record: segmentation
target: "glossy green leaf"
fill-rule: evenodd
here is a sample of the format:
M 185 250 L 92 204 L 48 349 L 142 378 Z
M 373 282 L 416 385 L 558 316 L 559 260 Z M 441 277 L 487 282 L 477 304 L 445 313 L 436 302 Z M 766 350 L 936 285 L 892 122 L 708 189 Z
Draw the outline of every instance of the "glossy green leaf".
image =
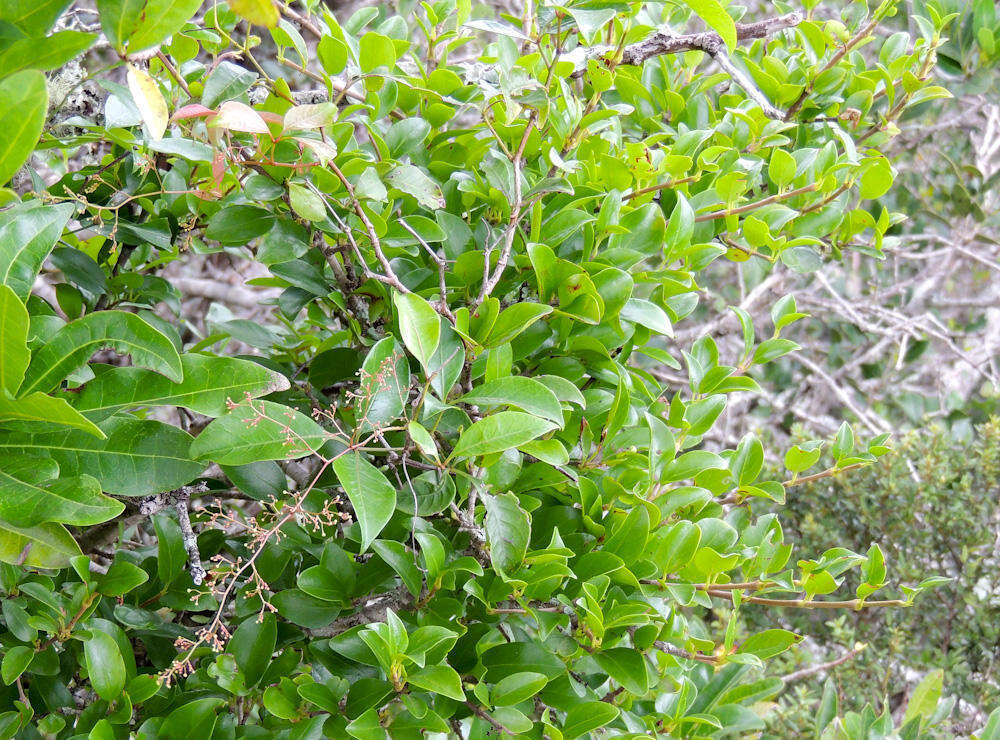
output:
M 86 432 L 77 430 L 36 432 L 17 430 L 0 430 L 0 457 L 13 454 L 51 457 L 59 466 L 60 474 L 64 476 L 88 475 L 98 480 L 103 491 L 114 495 L 142 496 L 176 488 L 193 480 L 205 467 L 189 455 L 191 436 L 173 426 L 156 421 L 114 416 L 99 426 L 107 438 L 100 439 Z
M 182 367 L 180 358 L 171 340 L 137 315 L 121 311 L 103 311 L 90 314 L 65 325 L 41 348 L 34 353 L 18 393 L 23 396 L 35 391 L 50 392 L 70 373 L 86 362 L 96 350 L 111 347 L 117 352 L 131 355 L 133 364 L 153 370 L 176 382 L 182 381 Z
M 332 466 L 350 501 L 361 529 L 361 550 L 365 551 L 392 517 L 396 502 L 396 491 L 385 476 L 358 452 L 348 452 L 335 459 Z
M 398 313 L 401 337 L 406 347 L 418 360 L 429 375 L 430 361 L 437 349 L 440 338 L 440 324 L 439 315 L 427 301 L 414 293 L 405 294 L 397 293 L 392 297 Z
M 123 511 L 124 504 L 102 494 L 99 482 L 88 475 L 60 477 L 54 480 L 43 459 L 8 454 L 0 471 L 0 518 L 19 526 L 28 527 L 47 522 L 56 522 L 81 526 L 97 524 L 112 519 Z
M 508 492 L 483 498 L 486 509 L 485 527 L 492 562 L 499 571 L 510 572 L 520 566 L 526 554 L 531 534 L 531 524 L 529 515 L 521 507 L 516 497 Z
M 188 353 L 180 355 L 183 379 L 178 382 L 158 373 L 135 367 L 110 368 L 102 372 L 73 397 L 73 406 L 88 418 L 100 421 L 119 411 L 143 407 L 166 406 L 181 406 L 206 416 L 217 417 L 226 413 L 230 402 L 237 403 L 287 389 L 290 385 L 286 377 L 249 360 Z
M 45 77 L 41 72 L 34 70 L 24 70 L 0 80 L 0 186 L 5 185 L 29 157 L 42 131 L 48 104 L 48 95 Z M 7 251 L 4 237 L 0 234 L 0 249 Z M 0 260 L 0 268 L 4 267 Z
M 479 420 L 463 431 L 452 453 L 452 457 L 473 457 L 507 450 L 539 437 L 555 428 L 555 424 L 528 413 L 513 411 L 503 411 Z
M 22 302 L 8 285 L 0 285 L 0 393 L 5 390 L 11 394 L 15 392 L 21 383 L 30 358 L 27 342 L 29 329 L 29 316 Z
M 96 629 L 90 631 L 90 637 L 84 640 L 84 649 L 87 669 L 91 684 L 98 695 L 107 702 L 117 698 L 124 688 L 127 678 L 125 666 L 118 646 L 113 637 L 105 632 Z
M 487 382 L 475 388 L 471 392 L 464 395 L 458 400 L 463 403 L 486 406 L 510 405 L 563 426 L 563 415 L 561 404 L 555 394 L 541 382 L 529 377 L 511 376 Z
M 308 416 L 292 408 L 269 401 L 245 401 L 211 422 L 191 444 L 190 454 L 196 460 L 208 460 L 227 465 L 242 465 L 259 461 L 291 459 L 302 457 L 318 450 L 331 436 Z
M 73 204 L 45 205 L 37 201 L 29 201 L 0 212 L 0 283 L 9 286 L 22 301 L 26 300 L 44 260 L 52 249 L 74 211 Z

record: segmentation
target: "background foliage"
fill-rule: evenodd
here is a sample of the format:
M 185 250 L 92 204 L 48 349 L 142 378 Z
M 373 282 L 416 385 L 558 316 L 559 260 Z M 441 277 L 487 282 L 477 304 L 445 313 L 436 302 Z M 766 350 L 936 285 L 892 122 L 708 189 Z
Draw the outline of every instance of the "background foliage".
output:
M 914 283 L 894 266 L 910 201 L 892 191 L 902 123 L 950 96 L 931 76 L 946 42 L 989 58 L 995 19 L 983 2 L 962 16 L 934 3 L 911 9 L 900 32 L 895 2 L 741 8 L 710 1 L 526 4 L 514 14 L 452 1 L 343 12 L 249 0 L 203 6 L 196 0 L 10 3 L 2 7 L 0 165 L 6 208 L 0 212 L 0 561 L 5 735 L 72 737 L 245 737 L 728 736 L 784 727 L 831 737 L 922 736 L 943 725 L 953 708 L 935 671 L 893 703 L 855 706 L 829 682 L 814 711 L 787 687 L 835 667 L 818 660 L 798 671 L 788 665 L 804 633 L 841 641 L 863 633 L 794 616 L 924 608 L 936 574 L 969 575 L 898 542 L 899 521 L 881 528 L 784 526 L 786 494 L 850 474 L 886 454 L 896 406 L 853 381 L 895 346 L 900 368 L 914 355 L 893 331 L 919 307 L 908 293 L 867 317 L 874 278 L 847 300 L 846 322 L 793 288 L 805 280 L 838 287 L 849 271 Z M 795 393 L 792 356 L 856 417 L 854 427 Z M 932 509 L 939 494 L 893 487 L 891 494 Z M 989 700 L 991 688 L 971 674 L 955 677 Z M 848 327 L 881 337 L 859 349 Z M 984 366 L 958 347 L 960 359 L 988 380 Z M 942 456 L 933 472 L 944 486 L 949 458 Z M 807 423 L 793 438 L 786 413 Z M 981 734 L 1000 733 L 997 714 Z

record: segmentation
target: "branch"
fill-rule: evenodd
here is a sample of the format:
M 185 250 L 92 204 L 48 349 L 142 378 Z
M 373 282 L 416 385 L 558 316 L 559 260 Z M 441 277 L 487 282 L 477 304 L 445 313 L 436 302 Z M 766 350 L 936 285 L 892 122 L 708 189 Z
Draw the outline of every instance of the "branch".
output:
M 832 601 L 814 601 L 803 599 L 777 599 L 744 595 L 741 602 L 771 606 L 810 609 L 852 609 L 859 610 L 863 608 L 882 607 L 904 607 L 911 606 L 910 602 L 898 599 L 884 600 L 867 600 L 857 599 Z M 735 601 L 733 592 L 714 588 L 706 590 L 709 595 L 718 598 L 723 598 Z
M 185 486 L 177 490 L 174 497 L 174 506 L 177 513 L 183 542 L 188 558 L 189 571 L 195 585 L 199 586 L 203 583 L 206 576 L 206 571 L 202 565 L 196 537 L 191 524 L 188 505 L 192 493 L 202 493 L 207 491 L 207 485 L 203 483 L 196 486 Z
M 681 53 L 689 51 L 703 51 L 715 56 L 726 47 L 720 35 L 712 31 L 698 33 L 675 35 L 658 32 L 653 34 L 642 41 L 623 48 L 620 65 L 639 66 L 649 59 L 661 55 Z M 764 38 L 780 31 L 798 25 L 802 20 L 802 16 L 796 12 L 752 23 L 736 23 L 737 40 L 742 41 Z M 609 48 L 590 49 L 582 61 L 582 66 L 573 73 L 573 77 L 581 77 L 585 72 L 587 59 L 608 52 Z
M 779 678 L 785 684 L 791 683 L 838 666 L 846 662 L 859 654 L 867 648 L 867 645 L 863 643 L 858 643 L 856 647 L 837 659 L 808 667 L 790 673 Z

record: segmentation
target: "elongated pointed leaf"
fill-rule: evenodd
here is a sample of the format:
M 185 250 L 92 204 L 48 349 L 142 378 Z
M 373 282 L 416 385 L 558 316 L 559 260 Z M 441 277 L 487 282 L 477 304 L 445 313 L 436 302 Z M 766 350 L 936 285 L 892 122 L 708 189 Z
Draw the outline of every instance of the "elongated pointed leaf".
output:
M 26 300 L 43 262 L 54 246 L 74 211 L 73 204 L 45 205 L 37 201 L 17 205 L 0 213 L 0 283 L 9 286 L 22 301 Z
M 30 433 L 17 429 L 0 430 L 0 460 L 11 454 L 49 457 L 56 461 L 63 476 L 89 475 L 98 480 L 103 491 L 116 495 L 141 496 L 174 489 L 191 482 L 205 467 L 188 455 L 192 439 L 186 432 L 162 422 L 125 417 L 113 417 L 100 425 L 107 437 L 103 440 L 80 430 Z
M 5 390 L 13 394 L 20 385 L 30 358 L 27 342 L 29 327 L 29 316 L 22 302 L 8 285 L 0 285 L 0 392 Z
M 134 365 L 145 367 L 160 373 L 177 382 L 182 381 L 182 367 L 180 358 L 172 342 L 164 335 L 137 315 L 121 311 L 103 311 L 87 315 L 67 324 L 33 355 L 19 393 L 23 395 L 36 391 L 48 392 L 56 388 L 67 375 L 85 363 L 96 350 L 107 348 L 130 355 Z
M 207 416 L 218 417 L 228 411 L 227 401 L 237 403 L 245 400 L 248 394 L 252 398 L 287 389 L 290 385 L 287 378 L 252 361 L 228 357 L 214 357 L 192 353 L 181 355 L 183 381 L 177 382 L 158 373 L 141 368 L 125 367 L 107 369 L 85 385 L 73 400 L 73 406 L 91 420 L 100 421 L 120 410 L 140 407 L 179 406 Z
M 144 8 L 137 21 L 136 27 L 128 39 L 128 51 L 132 53 L 154 46 L 182 28 L 184 24 L 192 17 L 202 4 L 202 0 L 147 0 Z
M 483 499 L 486 509 L 485 529 L 490 547 L 491 561 L 498 571 L 511 572 L 521 564 L 527 551 L 531 531 L 529 515 L 521 507 L 514 494 L 506 493 L 494 496 L 488 496 Z
M 504 411 L 477 421 L 462 433 L 453 451 L 453 457 L 471 457 L 505 451 L 532 440 L 556 428 L 553 423 L 530 414 L 516 411 Z
M 410 372 L 405 353 L 393 337 L 387 337 L 374 344 L 365 359 L 360 372 L 359 400 L 356 411 L 362 431 L 369 431 L 374 428 L 383 426 L 399 417 L 402 413 L 407 396 L 410 382 Z
M 105 435 L 96 424 L 71 406 L 65 399 L 49 396 L 40 392 L 34 392 L 17 399 L 11 398 L 6 391 L 0 391 L 0 422 L 9 421 L 24 421 L 57 424 L 83 430 L 102 439 Z
M 54 461 L 18 455 L 5 456 L 0 474 L 0 518 L 18 526 L 29 527 L 48 521 L 83 526 L 98 524 L 112 519 L 125 509 L 122 503 L 102 494 L 98 481 L 90 476 L 63 477 L 52 480 L 46 464 L 55 467 Z
M 19 527 L 0 519 L 0 561 L 12 564 L 22 564 L 29 567 L 54 569 L 66 567 L 70 559 L 81 554 L 80 548 L 66 529 L 59 524 L 47 523 L 32 527 Z
M 501 405 L 511 405 L 535 415 L 557 423 L 561 427 L 563 423 L 563 414 L 561 404 L 553 391 L 538 381 L 528 377 L 512 376 L 491 380 L 458 399 L 463 403 L 492 406 Z
M 5 185 L 24 163 L 31 153 L 40 136 L 48 105 L 48 95 L 45 76 L 38 70 L 22 70 L 0 81 L 0 186 Z
M 393 299 L 399 316 L 400 332 L 407 349 L 417 358 L 423 368 L 427 371 L 429 361 L 437 348 L 440 337 L 440 325 L 439 316 L 426 300 L 415 294 L 396 294 Z
M 57 18 L 69 4 L 71 0 L 6 0 L 1 4 L 3 20 L 16 26 L 29 36 L 42 36 L 50 29 Z
M 191 445 L 190 453 L 195 459 L 212 461 L 226 465 L 241 465 L 264 460 L 293 459 L 313 453 L 329 439 L 330 435 L 309 417 L 290 407 L 267 401 L 255 401 L 241 404 L 209 424 Z
M 351 451 L 341 456 L 334 461 L 332 466 L 349 498 L 361 529 L 362 539 L 361 550 L 365 551 L 391 518 L 395 509 L 396 491 L 385 476 L 363 457 L 361 453 Z

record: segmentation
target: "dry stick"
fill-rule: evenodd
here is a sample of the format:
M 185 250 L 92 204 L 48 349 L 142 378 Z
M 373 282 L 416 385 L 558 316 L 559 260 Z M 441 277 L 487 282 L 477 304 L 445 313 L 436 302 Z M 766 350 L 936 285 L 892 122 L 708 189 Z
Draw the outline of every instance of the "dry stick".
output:
M 454 323 L 456 318 L 448 306 L 447 299 L 446 274 L 447 264 L 444 257 L 438 254 L 408 223 L 403 217 L 399 217 L 399 222 L 418 242 L 421 245 L 438 267 L 439 277 L 440 302 L 436 307 L 439 313 L 449 319 Z
M 394 272 L 381 246 L 381 242 L 373 225 L 365 213 L 357 197 L 353 186 L 339 168 L 331 161 L 326 164 L 335 174 L 345 187 L 351 200 L 354 213 L 358 216 L 364 226 L 377 258 L 386 275 L 371 274 L 377 279 L 391 286 L 400 292 L 405 294 L 411 292 L 399 279 Z
M 842 47 L 838 50 L 817 74 L 809 82 L 803 89 L 799 96 L 784 115 L 785 120 L 790 120 L 800 109 L 814 88 L 816 80 L 829 70 L 836 66 L 842 58 L 865 39 L 877 25 L 879 21 L 877 17 L 873 17 L 863 28 Z
M 909 602 L 898 599 L 867 601 L 860 599 L 829 601 L 815 601 L 803 599 L 777 599 L 753 596 L 742 596 L 742 602 L 771 606 L 810 609 L 856 609 L 878 607 L 901 607 L 910 606 Z M 730 599 L 735 602 L 734 592 L 712 588 L 705 591 L 711 596 Z
M 622 50 L 620 65 L 641 66 L 645 61 L 656 56 L 693 51 L 705 51 L 724 47 L 724 43 L 720 35 L 712 31 L 680 35 L 670 35 L 658 32 L 635 44 L 627 46 Z M 785 29 L 798 25 L 802 20 L 802 16 L 796 12 L 748 24 L 736 23 L 737 40 L 742 41 L 764 38 Z M 581 77 L 585 72 L 585 67 L 573 73 L 573 77 Z M 606 52 L 607 48 L 596 51 L 595 55 Z
M 503 247 L 495 271 L 485 279 L 478 298 L 471 308 L 472 313 L 489 296 L 501 278 L 502 274 L 506 267 L 510 257 L 518 224 L 520 220 L 523 206 L 522 199 L 521 164 L 528 139 L 535 123 L 537 113 L 533 110 L 530 114 L 518 148 L 512 157 L 514 197 L 511 207 L 511 215 L 503 236 Z M 490 249 L 484 255 L 484 275 L 489 270 Z
M 178 84 L 189 98 L 193 97 L 186 81 L 181 74 L 168 58 L 161 50 L 157 50 L 156 55 L 165 68 Z
M 695 222 L 703 222 L 734 215 L 738 215 L 778 202 L 790 199 L 800 195 L 816 191 L 820 188 L 820 183 L 813 183 L 802 187 L 781 193 L 777 193 L 754 202 L 731 208 L 698 215 L 695 218 Z
M 198 586 L 202 584 L 206 576 L 206 571 L 202 565 L 196 537 L 191 524 L 188 506 L 191 493 L 198 493 L 207 491 L 207 485 L 202 483 L 197 486 L 185 486 L 178 490 L 174 503 L 175 509 L 177 513 L 184 547 L 188 557 L 189 569 L 194 585 Z
M 840 657 L 834 660 L 811 666 L 795 671 L 779 678 L 785 684 L 791 683 L 838 666 L 846 662 L 861 653 L 867 648 L 867 644 L 861 643 L 852 650 Z

